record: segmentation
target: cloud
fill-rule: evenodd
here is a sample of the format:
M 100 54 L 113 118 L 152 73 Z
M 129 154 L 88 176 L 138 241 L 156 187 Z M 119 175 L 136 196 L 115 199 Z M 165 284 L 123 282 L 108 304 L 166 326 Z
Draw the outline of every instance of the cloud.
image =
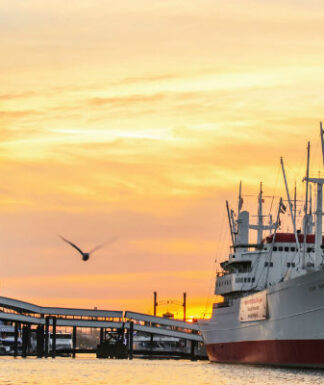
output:
M 88 104 L 98 106 L 109 104 L 108 105 L 126 106 L 141 103 L 150 103 L 158 101 L 165 99 L 165 95 L 160 93 L 159 94 L 147 95 L 131 95 L 124 97 L 106 98 L 102 98 L 98 97 L 88 100 Z

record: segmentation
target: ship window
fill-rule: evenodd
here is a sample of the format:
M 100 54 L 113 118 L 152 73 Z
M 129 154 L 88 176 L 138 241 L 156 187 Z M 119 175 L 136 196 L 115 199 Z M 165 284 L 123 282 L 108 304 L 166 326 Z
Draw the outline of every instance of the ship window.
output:
M 279 247 L 279 251 L 283 251 L 283 247 Z
M 293 252 L 297 250 L 296 249 L 295 247 L 291 247 L 291 251 Z
M 308 247 L 307 250 L 308 253 L 312 251 L 312 248 Z
M 248 279 L 248 282 L 252 281 L 251 280 L 250 276 Z
M 268 262 L 265 262 L 264 266 L 265 265 L 266 268 L 268 266 Z
M 244 282 L 247 282 L 247 278 L 244 278 Z
M 270 262 L 270 267 L 273 267 L 273 262 Z
M 293 261 L 291 264 L 292 267 L 295 267 L 295 263 Z
M 256 281 L 255 280 L 254 276 L 252 279 L 252 282 Z
M 273 251 L 277 251 L 277 247 L 275 245 L 273 248 Z
M 287 265 L 287 267 L 290 267 L 290 262 L 288 262 Z
M 289 247 L 285 247 L 284 249 L 287 253 L 289 251 Z

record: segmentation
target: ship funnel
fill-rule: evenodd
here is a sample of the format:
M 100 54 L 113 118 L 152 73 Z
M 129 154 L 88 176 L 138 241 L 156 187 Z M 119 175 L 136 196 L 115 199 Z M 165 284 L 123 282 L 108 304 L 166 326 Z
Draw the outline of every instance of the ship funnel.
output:
M 240 245 L 248 245 L 249 241 L 249 212 L 247 211 L 243 211 L 239 213 L 238 222 L 238 240 L 237 244 Z

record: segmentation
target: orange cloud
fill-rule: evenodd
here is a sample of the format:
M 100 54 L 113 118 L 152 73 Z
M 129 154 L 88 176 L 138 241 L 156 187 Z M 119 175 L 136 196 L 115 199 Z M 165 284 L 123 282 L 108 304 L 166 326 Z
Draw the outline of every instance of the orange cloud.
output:
M 244 207 L 255 213 L 259 181 L 263 181 L 266 195 L 275 196 L 273 208 L 279 196 L 285 196 L 278 164 L 280 155 L 284 155 L 290 186 L 297 180 L 298 195 L 302 198 L 306 140 L 312 140 L 312 173 L 322 172 L 321 156 L 318 145 L 318 123 L 323 113 L 323 24 L 319 21 L 323 5 L 284 0 L 280 3 L 251 0 L 247 2 L 193 1 L 136 2 L 127 0 L 122 4 L 85 0 L 77 6 L 58 0 L 55 5 L 36 0 L 25 3 L 13 0 L 8 4 L 0 4 L 2 16 L 1 71 L 0 196 L 2 240 L 3 288 L 6 295 L 47 304 L 116 307 L 150 310 L 152 291 L 156 289 L 165 297 L 180 296 L 187 289 L 193 313 L 204 313 L 205 304 L 212 309 L 215 260 L 222 261 L 228 253 L 229 237 L 224 206 L 226 198 L 236 207 L 238 181 L 243 180 Z M 114 235 L 120 237 L 117 243 L 100 251 L 86 264 L 56 237 L 59 232 L 88 248 Z M 266 211 L 270 210 L 272 198 L 266 199 Z

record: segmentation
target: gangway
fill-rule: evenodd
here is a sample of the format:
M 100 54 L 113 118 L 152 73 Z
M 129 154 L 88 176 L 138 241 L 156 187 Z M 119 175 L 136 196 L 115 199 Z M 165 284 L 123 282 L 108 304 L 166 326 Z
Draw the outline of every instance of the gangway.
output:
M 125 319 L 134 322 L 134 330 L 151 334 L 155 334 L 165 336 L 180 338 L 185 340 L 201 342 L 203 341 L 202 336 L 198 333 L 199 329 L 197 324 L 189 323 L 182 321 L 175 320 L 162 317 L 153 316 L 141 313 L 126 311 L 125 314 Z

